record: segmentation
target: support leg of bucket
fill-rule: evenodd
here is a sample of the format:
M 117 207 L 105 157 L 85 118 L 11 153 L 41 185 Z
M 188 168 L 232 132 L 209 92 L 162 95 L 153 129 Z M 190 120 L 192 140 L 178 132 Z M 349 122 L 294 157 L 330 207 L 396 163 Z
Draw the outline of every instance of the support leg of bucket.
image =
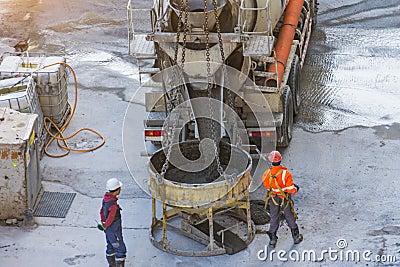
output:
M 214 237 L 213 220 L 213 210 L 211 206 L 208 210 L 208 214 L 209 228 L 209 240 L 210 238 L 209 248 L 210 250 L 214 250 Z
M 156 202 L 155 198 L 152 198 L 152 223 L 153 227 L 157 222 L 156 213 Z
M 247 224 L 247 231 L 250 236 L 252 233 L 252 225 L 250 209 L 250 200 L 249 191 L 246 191 L 245 198 L 246 196 L 246 208 Z
M 163 229 L 163 243 L 164 249 L 167 245 L 167 218 L 166 209 L 167 205 L 164 201 L 163 206 L 163 223 L 162 221 Z

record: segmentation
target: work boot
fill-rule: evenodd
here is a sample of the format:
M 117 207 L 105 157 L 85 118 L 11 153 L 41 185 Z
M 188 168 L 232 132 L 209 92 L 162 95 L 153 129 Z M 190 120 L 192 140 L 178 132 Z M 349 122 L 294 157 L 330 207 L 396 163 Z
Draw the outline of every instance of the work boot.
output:
M 114 267 L 118 266 L 116 264 L 115 256 L 114 255 L 110 256 L 107 255 L 106 258 L 109 265 L 109 267 Z
M 303 241 L 303 237 L 299 232 L 299 228 L 297 227 L 292 229 L 291 228 L 292 235 L 294 242 L 294 244 L 298 244 Z
M 277 242 L 278 236 L 277 238 L 276 232 L 272 233 L 268 232 L 267 233 L 270 239 L 269 244 L 270 246 L 275 247 Z
M 116 267 L 124 267 L 125 265 L 124 266 L 125 260 L 125 259 L 121 260 L 116 260 Z

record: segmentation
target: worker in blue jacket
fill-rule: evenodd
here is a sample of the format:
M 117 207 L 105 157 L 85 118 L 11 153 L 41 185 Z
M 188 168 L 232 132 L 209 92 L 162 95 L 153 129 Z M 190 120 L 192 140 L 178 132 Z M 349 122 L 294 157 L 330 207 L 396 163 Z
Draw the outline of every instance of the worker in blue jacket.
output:
M 117 202 L 118 198 L 116 197 L 120 194 L 122 183 L 118 179 L 112 178 L 107 181 L 106 188 L 109 191 L 105 193 L 100 211 L 101 223 L 103 228 L 105 232 L 107 244 L 106 251 L 106 256 L 109 266 L 110 267 L 124 267 L 126 256 L 126 248 L 125 244 L 123 240 L 122 232 L 121 213 L 121 209 Z

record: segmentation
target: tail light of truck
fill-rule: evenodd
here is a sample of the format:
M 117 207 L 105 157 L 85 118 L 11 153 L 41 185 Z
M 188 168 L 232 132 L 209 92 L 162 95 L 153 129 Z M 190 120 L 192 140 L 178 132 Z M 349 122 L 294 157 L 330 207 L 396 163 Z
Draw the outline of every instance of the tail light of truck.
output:
M 274 131 L 252 131 L 251 133 L 251 137 L 267 137 L 274 136 Z
M 145 136 L 150 137 L 159 137 L 163 135 L 163 131 L 161 130 L 145 130 Z

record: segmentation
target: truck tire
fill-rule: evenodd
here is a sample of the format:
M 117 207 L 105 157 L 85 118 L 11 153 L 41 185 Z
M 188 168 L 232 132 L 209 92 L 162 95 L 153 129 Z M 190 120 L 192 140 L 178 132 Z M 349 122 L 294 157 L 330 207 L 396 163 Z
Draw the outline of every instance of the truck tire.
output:
M 280 135 L 278 139 L 278 143 L 277 146 L 280 147 L 287 147 L 289 144 L 292 138 L 293 126 L 293 97 L 289 86 L 284 86 L 283 91 L 282 99 L 283 109 L 283 119 L 282 124 L 280 128 Z
M 314 29 L 317 23 L 317 16 L 318 8 L 318 4 L 317 0 L 312 0 L 311 5 L 311 14 L 312 22 L 311 27 Z
M 270 222 L 270 218 L 269 211 L 270 210 L 264 209 L 265 202 L 261 200 L 259 201 L 263 203 L 261 204 L 251 201 L 250 202 L 250 208 L 251 218 L 253 221 L 255 225 L 264 225 Z M 268 204 L 267 207 L 268 208 L 269 208 Z
M 299 112 L 301 104 L 301 97 L 300 92 L 301 94 L 300 87 L 300 73 L 301 71 L 300 66 L 299 59 L 298 55 L 295 55 L 292 63 L 290 73 L 288 79 L 288 84 L 290 88 L 292 93 L 293 103 L 293 107 L 294 115 L 297 115 Z
M 157 147 L 161 147 L 162 146 L 162 142 L 160 141 L 151 141 L 152 144 Z

